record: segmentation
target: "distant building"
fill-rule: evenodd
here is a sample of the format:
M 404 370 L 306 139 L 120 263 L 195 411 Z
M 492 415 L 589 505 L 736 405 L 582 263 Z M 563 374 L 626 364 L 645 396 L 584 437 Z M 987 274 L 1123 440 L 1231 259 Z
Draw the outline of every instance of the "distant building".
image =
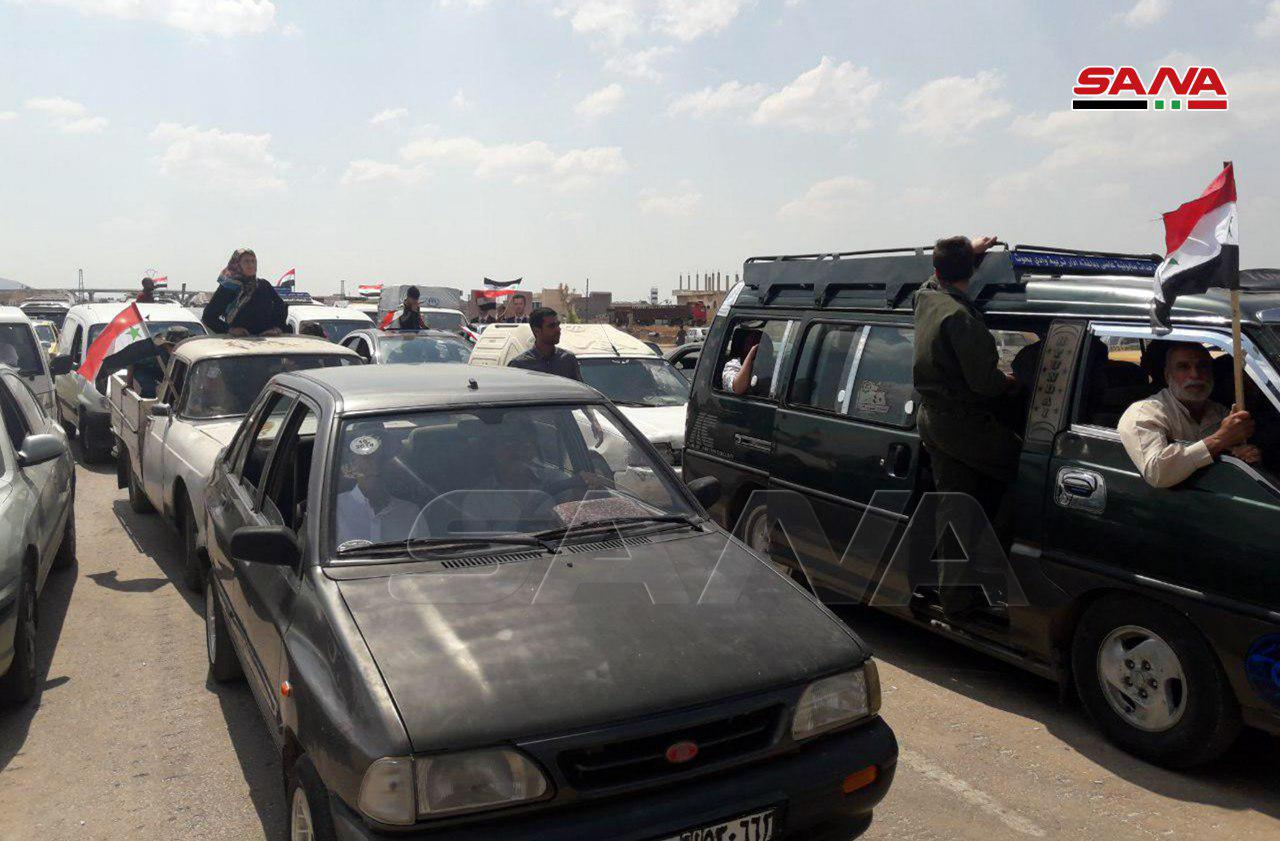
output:
M 680 287 L 671 291 L 677 303 L 690 309 L 695 313 L 703 313 L 694 323 L 702 324 L 719 309 L 729 290 L 737 282 L 738 276 L 734 275 L 732 279 L 726 274 L 711 273 L 702 275 L 680 275 Z

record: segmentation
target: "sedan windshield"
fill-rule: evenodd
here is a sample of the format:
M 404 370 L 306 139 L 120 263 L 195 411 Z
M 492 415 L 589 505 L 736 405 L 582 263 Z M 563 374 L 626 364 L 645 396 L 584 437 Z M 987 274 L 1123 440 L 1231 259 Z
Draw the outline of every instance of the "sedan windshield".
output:
M 176 326 L 185 328 L 194 336 L 205 335 L 207 331 L 201 323 L 194 321 L 149 321 L 145 322 L 149 335 L 154 339 L 159 338 L 168 328 Z M 92 343 L 108 325 L 105 323 L 92 325 L 88 333 L 88 345 Z
M 471 346 L 459 340 L 449 339 L 438 336 L 414 335 L 398 335 L 381 338 L 380 346 L 386 363 L 396 364 L 445 363 L 465 363 L 470 359 Z
M 44 373 L 42 362 L 42 352 L 37 344 L 31 329 L 26 323 L 14 323 L 10 324 L 0 324 L 0 363 L 7 364 L 25 376 L 34 376 Z
M 313 325 L 317 326 L 323 331 L 324 335 L 329 341 L 337 343 L 342 341 L 348 334 L 358 329 L 370 327 L 370 323 L 367 319 L 362 321 L 354 320 L 327 320 L 305 321 L 299 324 L 299 333 L 308 333 L 307 328 Z
M 279 356 L 263 355 L 240 356 L 209 359 L 196 363 L 187 381 L 185 389 L 185 401 L 180 411 L 181 416 L 190 419 L 206 419 L 246 415 L 249 408 L 270 378 L 278 373 L 350 364 L 352 358 L 333 354 L 292 354 Z
M 688 402 L 691 384 L 677 372 L 669 362 L 660 358 L 604 358 L 580 360 L 580 365 L 583 381 L 602 393 L 616 404 L 627 406 L 679 406 Z
M 675 476 L 602 407 L 557 406 L 492 408 L 395 414 L 351 419 L 342 424 L 333 465 L 332 527 L 334 556 L 339 560 L 363 557 L 402 559 L 491 550 L 494 545 L 542 546 L 574 537 L 575 530 L 599 540 L 601 531 L 623 531 L 678 527 L 698 516 L 680 491 Z
M 458 332 L 465 326 L 462 314 L 447 312 L 422 312 L 424 325 L 429 329 L 436 330 L 443 330 L 451 332 Z

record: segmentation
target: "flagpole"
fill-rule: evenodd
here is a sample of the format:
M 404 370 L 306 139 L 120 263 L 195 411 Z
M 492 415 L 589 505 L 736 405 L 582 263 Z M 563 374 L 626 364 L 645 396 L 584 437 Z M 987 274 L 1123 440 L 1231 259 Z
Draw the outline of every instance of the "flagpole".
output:
M 1241 297 L 1239 279 L 1239 263 L 1235 267 L 1235 276 L 1230 297 L 1232 308 L 1233 354 L 1234 389 L 1235 393 L 1235 411 L 1245 411 L 1244 372 L 1244 357 L 1242 339 L 1242 324 Z M 1231 161 L 1223 161 L 1224 169 L 1233 165 Z

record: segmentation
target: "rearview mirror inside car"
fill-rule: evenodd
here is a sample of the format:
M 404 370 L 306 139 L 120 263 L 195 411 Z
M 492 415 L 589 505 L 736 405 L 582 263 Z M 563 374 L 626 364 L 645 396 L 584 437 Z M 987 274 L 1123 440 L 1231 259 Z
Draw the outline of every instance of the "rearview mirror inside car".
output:
M 284 566 L 296 566 L 300 558 L 300 548 L 294 533 L 283 526 L 244 526 L 236 529 L 231 538 L 229 552 L 233 559 L 239 561 Z
M 58 458 L 65 450 L 65 444 L 58 436 L 51 434 L 29 434 L 23 440 L 22 445 L 17 455 L 17 462 L 20 467 L 28 467 L 38 465 Z
M 709 508 L 719 501 L 722 492 L 719 480 L 713 476 L 703 476 L 688 483 L 688 488 L 693 495 L 704 508 Z
M 50 372 L 52 376 L 58 376 L 67 374 L 71 372 L 73 368 L 73 363 L 69 354 L 54 356 L 50 363 Z

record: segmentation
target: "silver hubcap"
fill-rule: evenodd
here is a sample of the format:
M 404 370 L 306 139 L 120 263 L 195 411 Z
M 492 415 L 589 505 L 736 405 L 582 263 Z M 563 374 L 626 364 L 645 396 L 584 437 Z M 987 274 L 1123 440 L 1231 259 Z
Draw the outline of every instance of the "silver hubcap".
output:
M 1187 700 L 1187 681 L 1179 659 L 1172 647 L 1152 631 L 1138 626 L 1123 626 L 1112 631 L 1103 641 L 1098 651 L 1097 668 L 1103 694 L 1115 712 L 1133 727 L 1148 732 L 1164 732 L 1176 726 L 1185 712 Z
M 313 841 L 314 835 L 309 806 L 305 793 L 300 785 L 294 791 L 291 806 L 290 835 L 291 841 Z
M 216 646 L 217 645 L 215 596 L 212 583 L 208 581 L 205 588 L 205 610 L 207 650 L 210 663 L 216 662 Z
M 770 547 L 769 534 L 769 519 L 766 511 L 761 510 L 753 517 L 747 529 L 747 542 L 750 547 L 758 552 L 767 556 Z

